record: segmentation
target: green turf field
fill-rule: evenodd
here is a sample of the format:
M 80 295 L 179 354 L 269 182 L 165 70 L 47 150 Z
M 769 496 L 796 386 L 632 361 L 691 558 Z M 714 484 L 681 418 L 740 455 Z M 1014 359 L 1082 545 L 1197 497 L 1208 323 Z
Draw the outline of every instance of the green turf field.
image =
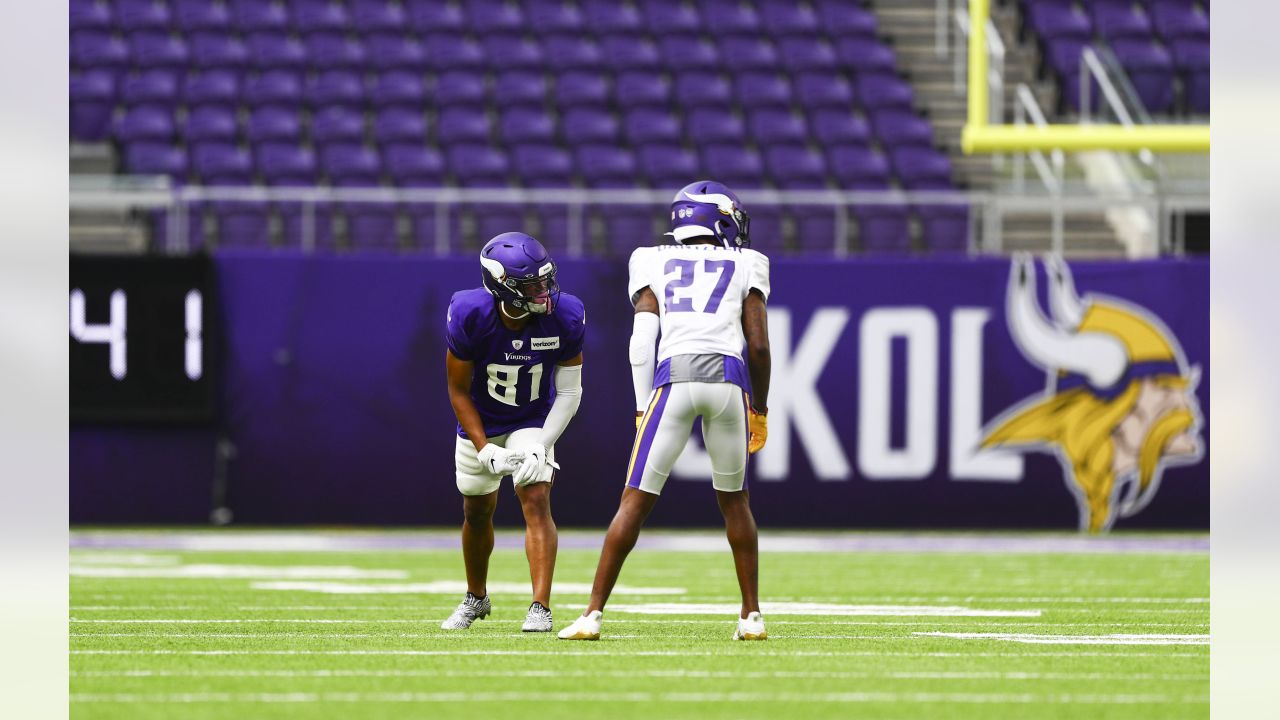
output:
M 656 545 L 681 545 L 683 535 L 650 533 L 630 558 L 606 615 L 600 642 L 569 642 L 518 631 L 528 603 L 527 570 L 517 536 L 502 536 L 490 572 L 494 614 L 468 631 L 441 631 L 438 625 L 460 598 L 461 560 L 449 534 L 297 533 L 99 533 L 73 533 L 70 622 L 72 718 L 434 718 L 438 717 L 625 718 L 857 717 L 862 718 L 1160 718 L 1209 717 L 1209 558 L 1203 550 L 1120 545 L 1129 538 L 1205 542 L 1204 536 L 1123 536 L 1107 541 L 1123 552 L 1092 553 L 1093 545 L 1070 545 L 1065 552 L 1018 552 L 1019 536 L 988 552 L 940 552 L 953 536 L 929 535 L 919 549 L 813 551 L 812 544 L 787 545 L 785 537 L 764 536 L 760 576 L 770 640 L 760 643 L 731 642 L 737 595 L 730 557 L 713 535 L 687 536 L 697 551 L 657 549 Z M 558 630 L 580 613 L 598 554 L 598 535 L 564 533 L 552 602 Z M 1077 543 L 1069 536 L 1027 536 L 1026 548 L 1045 538 Z M 344 537 L 379 545 L 352 549 Z

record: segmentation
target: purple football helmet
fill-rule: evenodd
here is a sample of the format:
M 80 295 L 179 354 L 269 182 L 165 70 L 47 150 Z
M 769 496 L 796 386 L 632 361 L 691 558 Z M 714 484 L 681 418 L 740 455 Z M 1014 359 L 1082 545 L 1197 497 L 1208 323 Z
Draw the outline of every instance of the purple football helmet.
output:
M 672 200 L 671 213 L 672 230 L 669 234 L 677 243 L 684 244 L 695 237 L 713 236 L 728 248 L 750 248 L 749 231 L 750 219 L 743 210 L 735 193 L 724 184 L 713 181 L 699 181 L 683 187 Z
M 497 235 L 485 244 L 480 253 L 483 284 L 486 290 L 497 299 L 528 312 L 550 315 L 558 299 L 559 289 L 555 279 L 558 267 L 544 246 L 532 236 L 519 232 L 508 232 Z

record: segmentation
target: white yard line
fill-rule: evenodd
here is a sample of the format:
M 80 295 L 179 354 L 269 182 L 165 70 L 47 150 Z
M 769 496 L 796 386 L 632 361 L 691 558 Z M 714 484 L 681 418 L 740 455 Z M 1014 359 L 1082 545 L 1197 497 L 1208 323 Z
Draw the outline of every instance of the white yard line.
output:
M 74 624 L 235 624 L 258 623 L 311 624 L 415 624 L 430 623 L 437 619 L 433 614 L 417 618 L 349 618 L 333 619 L 311 618 L 156 618 L 152 619 L 140 618 L 71 618 L 68 622 Z M 1045 622 L 989 621 L 976 624 L 982 627 L 1014 627 L 1018 628 L 1037 627 L 1106 627 L 1129 628 L 1168 627 L 1208 627 L 1208 622 L 1165 623 L 1131 622 Z M 768 620 L 769 625 L 859 626 L 913 627 L 935 626 L 940 622 L 970 622 L 969 618 L 939 618 L 927 621 L 870 620 L 866 621 L 832 620 Z M 700 619 L 672 618 L 668 619 L 610 618 L 605 621 L 609 624 L 733 624 L 733 614 L 723 619 Z
M 770 693 L 748 692 L 720 693 L 663 693 L 641 692 L 624 693 L 578 692 L 500 692 L 478 693 L 456 692 L 426 693 L 405 692 L 393 693 L 195 693 L 163 694 L 112 693 L 76 693 L 69 696 L 72 703 L 445 703 L 500 702 L 556 702 L 577 703 L 624 702 L 647 703 L 850 703 L 1081 704 L 1137 704 L 1208 703 L 1207 695 L 1128 694 L 1107 695 L 1095 694 L 925 693 L 860 692 L 824 693 Z
M 409 575 L 408 571 L 395 569 L 383 569 L 371 570 L 348 566 L 274 566 L 219 564 L 168 565 L 150 566 L 113 566 L 72 563 L 68 571 L 71 577 L 126 579 L 281 579 L 406 579 Z
M 724 652 L 678 650 L 672 651 L 652 651 L 619 649 L 615 651 L 608 650 L 608 641 L 618 636 L 605 633 L 592 650 L 406 650 L 399 649 L 377 650 L 240 650 L 236 649 L 206 650 L 70 650 L 71 655 L 239 656 L 460 656 L 484 655 L 505 656 L 605 656 L 729 657 L 728 640 Z M 800 651 L 774 652 L 761 650 L 753 651 L 753 655 L 776 657 L 938 657 L 956 658 L 995 657 L 1033 658 L 1038 657 L 1102 657 L 1207 658 L 1207 654 L 1199 652 L 1081 651 L 1071 652 L 912 652 L 876 651 Z
M 1088 635 L 1048 635 L 1005 633 L 961 633 L 939 632 L 913 632 L 914 637 L 937 637 L 967 640 L 995 640 L 1030 644 L 1077 645 L 1209 645 L 1210 635 L 1132 634 Z
M 974 617 L 1040 617 L 1041 610 L 1020 610 L 980 609 L 957 606 L 917 605 L 859 605 L 832 603 L 799 602 L 795 603 L 762 602 L 760 608 L 764 616 L 779 615 L 868 616 Z M 696 615 L 711 614 L 728 616 L 739 611 L 741 605 L 725 603 L 654 603 L 632 604 L 623 603 L 611 605 L 606 609 L 616 613 L 675 615 Z M 567 609 L 581 609 L 586 606 L 579 604 L 561 604 Z
M 435 670 L 351 670 L 347 669 L 277 670 L 263 668 L 255 670 L 134 670 L 112 671 L 72 671 L 69 676 L 91 678 L 123 678 L 221 677 L 230 678 L 430 678 L 513 677 L 536 678 L 634 678 L 638 677 L 688 679 L 899 679 L 1058 681 L 1066 680 L 1149 681 L 1209 681 L 1208 672 L 1200 674 L 1027 672 L 982 672 L 914 671 L 892 672 L 826 671 L 762 671 L 646 670 L 607 671 L 603 670 L 479 670 L 457 671 Z
M 411 639 L 420 638 L 475 641 L 480 640 L 527 637 L 536 633 L 480 634 L 468 634 L 445 631 L 434 633 L 403 633 L 385 634 L 363 633 L 183 633 L 71 633 L 68 637 L 79 638 L 128 638 L 144 640 L 154 638 L 197 638 L 201 639 L 244 638 L 307 638 L 330 639 L 381 638 Z M 610 637 L 632 639 L 642 637 L 638 635 L 610 635 Z M 890 639 L 882 637 L 878 639 Z
M 460 595 L 468 591 L 465 581 L 444 580 L 418 583 L 382 584 L 365 583 L 292 581 L 256 582 L 251 584 L 251 588 L 257 590 L 304 592 L 337 595 L 422 594 L 441 594 Z M 680 587 L 642 587 L 619 585 L 612 591 L 617 595 L 684 595 L 688 590 Z M 487 589 L 490 594 L 513 594 L 528 595 L 532 586 L 527 582 L 490 582 Z M 591 583 L 560 583 L 555 586 L 556 592 L 567 594 L 590 595 Z M 409 576 L 406 571 L 401 577 Z

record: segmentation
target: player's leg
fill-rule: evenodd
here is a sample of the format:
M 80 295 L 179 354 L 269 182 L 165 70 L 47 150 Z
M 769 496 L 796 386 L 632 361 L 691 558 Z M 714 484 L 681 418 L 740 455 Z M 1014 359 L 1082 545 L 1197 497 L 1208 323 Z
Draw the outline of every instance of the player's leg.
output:
M 456 485 L 463 496 L 463 522 L 461 532 L 461 540 L 468 590 L 463 600 L 448 619 L 442 625 L 442 629 L 466 629 L 476 620 L 487 616 L 491 610 L 491 603 L 487 595 L 487 574 L 489 561 L 494 545 L 493 515 L 496 508 L 500 477 L 486 471 L 477 458 L 477 453 L 473 444 L 465 438 L 458 438 L 455 448 Z M 495 438 L 491 441 L 499 442 L 506 438 Z
M 552 626 L 550 596 L 558 543 L 556 527 L 551 513 L 550 494 L 554 479 L 554 469 L 549 465 L 544 467 L 541 475 L 525 485 L 516 487 L 515 491 L 521 503 L 526 526 L 525 550 L 529 565 L 533 593 L 531 605 L 524 629 L 528 631 L 550 631 Z M 512 432 L 506 444 L 507 449 L 517 450 L 527 444 L 536 442 L 540 433 L 539 429 L 531 428 Z M 548 459 L 555 461 L 554 448 L 548 448 Z
M 716 384 L 698 384 L 697 391 L 704 404 L 703 421 L 704 440 L 712 462 L 712 477 L 718 504 L 725 520 L 727 538 L 731 548 L 742 598 L 738 631 L 734 637 L 749 639 L 764 639 L 763 621 L 759 616 L 758 583 L 758 535 L 746 488 L 747 442 L 748 432 L 745 394 L 733 384 Z
M 609 526 L 593 583 L 592 590 L 585 615 L 597 610 L 602 611 L 615 584 L 625 560 L 637 542 L 640 530 L 658 500 L 658 495 L 631 487 L 625 487 L 618 510 Z

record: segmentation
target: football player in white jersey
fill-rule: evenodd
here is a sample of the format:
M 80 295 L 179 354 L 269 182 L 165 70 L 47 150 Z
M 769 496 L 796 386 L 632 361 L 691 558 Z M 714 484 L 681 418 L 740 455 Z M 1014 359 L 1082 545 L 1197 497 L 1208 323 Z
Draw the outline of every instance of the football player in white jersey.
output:
M 558 634 L 561 639 L 599 639 L 602 612 L 624 562 L 699 417 L 712 467 L 712 481 L 725 524 L 743 600 L 733 639 L 762 640 L 768 636 L 759 610 L 757 532 L 744 481 L 748 456 L 765 445 L 770 362 L 765 305 L 770 291 L 768 258 L 749 248 L 749 221 L 733 191 L 718 182 L 700 181 L 684 187 L 674 198 L 671 210 L 673 245 L 638 248 L 630 258 L 628 291 L 635 309 L 630 355 L 637 403 L 637 431 L 620 506 L 608 530 L 586 612 Z M 662 335 L 655 354 L 655 339 Z

